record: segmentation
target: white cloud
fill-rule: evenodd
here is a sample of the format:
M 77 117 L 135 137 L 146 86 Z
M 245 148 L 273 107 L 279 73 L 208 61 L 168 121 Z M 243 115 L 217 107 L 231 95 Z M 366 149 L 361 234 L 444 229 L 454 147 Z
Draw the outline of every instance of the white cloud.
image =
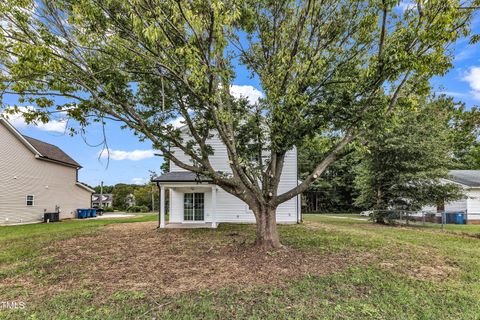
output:
M 230 91 L 231 95 L 238 99 L 242 97 L 247 99 L 251 104 L 254 104 L 265 95 L 260 91 L 254 87 L 249 85 L 230 85 Z M 185 125 L 184 121 L 186 120 L 181 116 L 176 119 L 169 122 L 175 128 L 179 128 Z M 190 114 L 190 109 L 189 112 Z
M 182 117 L 180 117 L 170 122 L 171 126 L 172 124 L 174 128 L 179 128 L 183 126 L 184 124 L 185 119 Z
M 463 80 L 469 83 L 470 88 L 472 89 L 471 92 L 476 99 L 480 100 L 480 67 L 474 67 L 470 68 Z
M 27 124 L 24 119 L 23 114 L 24 113 L 34 110 L 34 107 L 30 106 L 25 107 L 18 107 L 19 112 L 14 114 L 9 114 L 4 111 L 3 115 L 14 127 L 19 128 L 27 128 L 25 127 L 37 128 L 44 131 L 60 132 L 61 133 L 65 132 L 67 124 L 67 119 L 52 119 L 46 123 L 39 122 L 35 125 L 36 124 Z
M 436 93 L 441 94 L 443 94 L 448 96 L 457 97 L 466 97 L 467 95 L 467 94 L 459 92 L 451 91 L 440 91 Z
M 132 184 L 141 185 L 146 183 L 144 182 L 146 182 L 144 178 L 136 177 L 134 178 L 132 178 L 131 182 Z
M 416 7 L 416 4 L 410 1 L 401 1 L 398 6 L 402 11 L 406 11 L 412 9 Z
M 153 150 L 135 150 L 131 151 L 115 150 L 109 150 L 109 153 L 107 150 L 103 150 L 100 154 L 101 159 L 102 158 L 108 158 L 108 157 L 112 160 L 118 160 L 116 161 L 126 160 L 137 161 L 150 158 L 152 158 L 156 155 L 154 155 L 155 151 Z
M 230 89 L 230 93 L 236 98 L 244 97 L 245 98 L 252 104 L 256 103 L 258 100 L 264 96 L 263 93 L 254 87 L 249 85 L 231 85 Z

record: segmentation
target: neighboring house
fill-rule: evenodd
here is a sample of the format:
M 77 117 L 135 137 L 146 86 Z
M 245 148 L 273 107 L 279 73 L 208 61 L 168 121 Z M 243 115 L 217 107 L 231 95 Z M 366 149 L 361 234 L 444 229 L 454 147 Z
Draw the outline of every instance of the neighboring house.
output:
M 98 194 L 96 193 L 92 195 L 92 207 L 96 208 L 100 208 L 112 207 L 113 205 L 113 194 Z
M 59 210 L 61 219 L 75 217 L 76 209 L 90 207 L 91 203 L 91 194 L 95 191 L 77 181 L 78 171 L 81 167 L 78 163 L 57 147 L 33 138 L 24 136 L 11 125 L 7 120 L 0 116 L 0 224 L 9 224 L 38 222 L 42 220 L 44 212 L 52 212 Z
M 233 223 L 255 223 L 255 216 L 246 203 L 215 185 L 209 179 L 201 178 L 195 173 L 183 169 L 170 162 L 170 172 L 151 180 L 157 183 L 160 189 L 160 227 L 165 228 L 164 214 L 165 190 L 169 190 L 169 223 L 178 224 L 205 224 L 214 228 L 220 223 L 224 222 Z M 279 192 L 281 193 L 289 190 L 297 185 L 297 152 L 295 148 L 286 153 L 284 168 L 279 186 Z M 297 223 L 301 221 L 300 196 L 297 196 L 282 204 L 277 209 L 277 223 Z M 214 153 L 210 158 L 213 168 L 218 171 L 231 172 L 226 147 L 217 135 L 206 142 L 213 147 Z M 182 162 L 191 163 L 190 157 L 186 155 L 178 148 L 170 149 Z M 188 136 L 184 133 L 184 137 L 188 141 Z
M 480 170 L 450 170 L 449 175 L 448 182 L 456 183 L 462 186 L 466 197 L 460 200 L 440 204 L 436 207 L 425 207 L 424 211 L 436 212 L 438 217 L 442 212 L 461 212 L 466 213 L 467 223 L 472 224 L 480 224 Z
M 136 204 L 135 196 L 131 193 L 127 195 L 125 199 L 125 203 L 127 208 L 130 207 L 135 206 Z

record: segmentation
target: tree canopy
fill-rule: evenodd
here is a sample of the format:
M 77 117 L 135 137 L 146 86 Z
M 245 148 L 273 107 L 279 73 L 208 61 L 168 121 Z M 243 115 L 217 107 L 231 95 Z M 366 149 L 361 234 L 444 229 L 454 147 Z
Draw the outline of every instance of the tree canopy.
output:
M 463 196 L 461 187 L 457 184 L 447 182 L 443 179 L 448 178 L 448 169 L 454 167 L 457 160 L 453 155 L 453 151 L 457 148 L 455 144 L 458 137 L 458 128 L 451 122 L 455 119 L 452 113 L 458 114 L 456 109 L 449 109 L 452 100 L 443 98 L 430 101 L 420 100 L 421 106 L 410 110 L 406 108 L 394 114 L 383 123 L 379 123 L 370 133 L 366 145 L 363 159 L 359 167 L 356 182 L 361 194 L 357 199 L 357 203 L 378 210 L 397 209 L 404 210 L 419 210 L 426 205 L 435 205 L 442 201 L 458 200 Z M 379 216 L 381 222 L 383 217 Z

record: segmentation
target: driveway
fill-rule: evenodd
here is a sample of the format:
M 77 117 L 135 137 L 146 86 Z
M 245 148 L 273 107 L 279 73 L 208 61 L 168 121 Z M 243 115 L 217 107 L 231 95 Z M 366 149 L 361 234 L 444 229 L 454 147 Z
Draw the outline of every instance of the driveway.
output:
M 135 215 L 129 213 L 123 212 L 116 212 L 114 213 L 105 213 L 101 216 L 99 215 L 98 214 L 96 218 L 93 219 L 101 219 L 118 218 L 123 218 L 134 217 Z

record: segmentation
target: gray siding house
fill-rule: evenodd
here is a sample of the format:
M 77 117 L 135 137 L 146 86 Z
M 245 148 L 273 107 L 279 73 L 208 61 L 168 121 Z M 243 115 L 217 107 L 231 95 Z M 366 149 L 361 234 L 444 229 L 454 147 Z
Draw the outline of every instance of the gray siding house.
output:
M 56 146 L 41 141 L 30 137 L 24 136 L 11 125 L 7 120 L 0 116 L 0 225 L 38 222 L 42 221 L 44 212 L 53 212 L 58 208 L 61 219 L 74 218 L 77 208 L 91 207 L 91 196 L 94 191 L 78 181 L 78 170 L 82 167 L 78 163 Z
M 201 224 L 215 228 L 218 223 L 226 222 L 231 223 L 255 223 L 255 216 L 246 203 L 217 186 L 210 181 L 200 178 L 194 173 L 181 168 L 170 162 L 170 172 L 153 179 L 160 187 L 160 228 L 166 227 L 164 207 L 165 197 L 165 190 L 169 192 L 169 224 L 182 224 L 186 226 L 197 226 Z M 279 187 L 279 193 L 285 192 L 296 186 L 298 182 L 297 173 L 297 152 L 295 148 L 287 152 Z M 231 172 L 226 147 L 216 134 L 206 142 L 214 149 L 214 154 L 209 157 L 215 171 Z M 300 195 L 281 204 L 277 209 L 277 222 L 285 224 L 297 223 L 301 221 Z M 170 150 L 183 162 L 192 163 L 190 157 L 177 147 Z M 191 139 L 184 130 L 185 141 Z

